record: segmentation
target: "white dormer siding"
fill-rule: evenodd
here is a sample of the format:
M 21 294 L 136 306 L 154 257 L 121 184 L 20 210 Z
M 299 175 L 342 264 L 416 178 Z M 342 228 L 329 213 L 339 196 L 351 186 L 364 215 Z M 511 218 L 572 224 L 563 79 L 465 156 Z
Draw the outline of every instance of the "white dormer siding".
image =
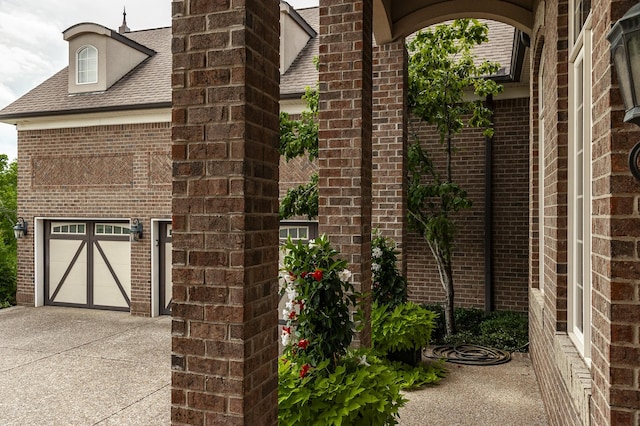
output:
M 287 71 L 311 38 L 315 37 L 317 34 L 309 25 L 288 3 L 281 1 L 280 4 L 280 73 L 283 74 Z
M 156 52 L 143 46 L 120 34 L 98 24 L 83 23 L 71 27 L 62 33 L 69 46 L 69 75 L 68 90 L 69 94 L 73 94 L 105 91 L 137 66 Z M 90 53 L 97 54 L 95 58 L 84 54 Z

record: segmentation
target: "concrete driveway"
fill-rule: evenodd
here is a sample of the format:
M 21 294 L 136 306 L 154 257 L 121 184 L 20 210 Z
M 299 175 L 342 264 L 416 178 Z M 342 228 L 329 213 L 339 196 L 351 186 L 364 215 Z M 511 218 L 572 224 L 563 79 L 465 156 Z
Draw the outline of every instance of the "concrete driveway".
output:
M 150 318 L 131 317 L 130 313 L 54 307 L 33 308 L 15 307 L 0 310 L 0 425 L 170 425 L 170 354 L 171 348 L 170 317 Z
M 170 317 L 150 318 L 131 317 L 129 313 L 55 307 L 32 308 L 14 307 L 0 310 L 0 425 L 40 426 L 45 425 L 130 425 L 161 426 L 170 424 L 170 355 L 171 349 Z M 548 424 L 529 357 L 517 354 L 510 363 L 490 367 L 449 365 L 449 376 L 438 385 L 407 393 L 408 404 L 400 411 L 400 426 L 500 425 L 509 426 L 539 426 Z

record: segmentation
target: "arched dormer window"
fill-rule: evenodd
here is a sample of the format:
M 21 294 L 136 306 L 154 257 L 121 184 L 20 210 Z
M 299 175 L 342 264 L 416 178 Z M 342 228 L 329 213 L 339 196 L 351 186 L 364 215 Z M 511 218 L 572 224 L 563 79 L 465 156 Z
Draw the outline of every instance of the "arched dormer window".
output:
M 77 84 L 83 84 L 98 83 L 98 52 L 96 48 L 92 46 L 84 46 L 77 51 Z

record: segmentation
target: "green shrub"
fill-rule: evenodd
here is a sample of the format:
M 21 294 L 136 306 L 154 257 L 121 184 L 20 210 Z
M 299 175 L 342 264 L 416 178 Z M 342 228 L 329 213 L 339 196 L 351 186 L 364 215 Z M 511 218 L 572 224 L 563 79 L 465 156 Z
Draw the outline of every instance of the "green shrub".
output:
M 355 307 L 356 301 L 346 264 L 324 236 L 307 244 L 288 241 L 285 247 L 286 252 L 281 273 L 281 294 L 286 294 L 287 302 L 282 314 L 286 322 L 281 335 L 284 348 L 279 367 L 279 424 L 284 425 L 397 425 L 398 410 L 405 402 L 400 393 L 402 380 L 389 366 L 370 353 L 348 351 L 354 332 L 354 324 L 350 316 L 350 308 Z M 424 373 L 422 380 L 430 380 Z M 420 380 L 419 375 L 413 382 Z
M 286 323 L 281 336 L 285 355 L 290 359 L 307 363 L 312 367 L 327 359 L 332 361 L 331 369 L 336 365 L 351 343 L 355 327 L 350 315 L 350 308 L 356 305 L 356 297 L 349 281 L 351 274 L 346 268 L 347 262 L 338 258 L 338 253 L 331 246 L 326 237 L 322 236 L 316 240 L 306 243 L 299 241 L 295 243 L 290 240 L 285 244 L 284 268 L 281 273 L 281 293 L 287 295 L 288 301 L 282 315 Z
M 279 366 L 279 393 L 278 397 L 279 425 L 395 425 L 398 421 L 398 410 L 407 401 L 400 395 L 400 386 L 397 376 L 389 367 L 373 356 L 366 357 L 346 356 L 333 372 L 328 368 L 330 360 L 325 360 L 312 370 L 304 373 L 301 366 L 292 361 L 281 359 Z
M 493 312 L 480 326 L 481 334 L 481 344 L 485 346 L 497 348 L 509 351 L 519 351 L 525 349 L 528 342 L 528 319 L 526 315 L 514 312 L 505 311 L 501 312 Z
M 386 305 L 378 305 L 375 301 L 372 305 L 371 322 L 373 347 L 383 353 L 395 351 L 416 350 L 423 348 L 429 343 L 434 325 L 436 314 L 412 302 L 407 302 L 389 310 Z
M 455 308 L 455 315 L 458 332 L 451 336 L 447 337 L 445 331 L 445 325 L 441 315 L 436 318 L 432 338 L 433 344 L 440 345 L 448 345 L 475 344 L 508 351 L 527 351 L 528 333 L 528 316 L 523 313 L 508 311 L 496 311 L 485 317 L 483 310 L 475 308 Z M 438 305 L 422 305 L 427 309 L 442 314 L 442 307 Z
M 4 308 L 16 304 L 16 286 L 17 282 L 16 277 L 16 261 L 15 248 L 11 248 L 4 245 L 5 244 L 0 240 L 0 308 Z
M 408 390 L 417 389 L 430 384 L 436 384 L 442 378 L 446 376 L 445 360 L 439 360 L 433 362 L 425 363 L 421 363 L 415 366 L 410 365 L 402 362 L 394 361 L 385 361 L 393 371 L 397 378 L 397 382 L 403 390 Z
M 381 305 L 386 305 L 391 309 L 407 301 L 407 280 L 399 273 L 397 266 L 397 256 L 396 245 L 394 241 L 381 235 L 379 231 L 375 231 L 372 240 L 372 289 L 373 301 Z

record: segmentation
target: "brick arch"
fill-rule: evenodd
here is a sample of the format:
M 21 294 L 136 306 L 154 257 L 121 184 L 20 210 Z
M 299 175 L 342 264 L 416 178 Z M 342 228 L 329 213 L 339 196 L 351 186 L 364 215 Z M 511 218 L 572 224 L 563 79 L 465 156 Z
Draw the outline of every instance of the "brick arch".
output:
M 453 0 L 447 1 L 421 0 L 410 2 L 399 0 L 388 1 L 376 0 L 374 4 L 374 31 L 377 44 L 383 44 L 407 36 L 425 27 L 449 20 L 460 18 L 470 18 L 487 19 L 506 23 L 526 33 L 531 34 L 534 24 L 534 17 L 533 2 L 528 1 L 514 2 L 507 2 L 499 0 L 488 0 L 484 1 L 470 0 Z
M 540 148 L 539 119 L 540 114 L 539 95 L 539 87 L 538 83 L 541 70 L 542 58 L 545 40 L 544 34 L 541 34 L 536 39 L 532 46 L 531 79 L 530 118 L 530 130 L 531 134 L 530 139 L 530 176 L 531 188 L 530 192 L 531 198 L 530 213 L 532 220 L 530 222 L 530 244 L 529 248 L 530 254 L 529 258 L 530 266 L 530 286 L 533 288 L 540 288 L 541 277 L 539 273 L 540 269 L 540 262 L 544 261 L 539 257 L 542 238 L 539 231 L 540 211 L 540 193 L 539 176 L 541 163 L 540 158 L 541 146 Z M 539 30 L 544 33 L 544 27 L 540 27 Z

